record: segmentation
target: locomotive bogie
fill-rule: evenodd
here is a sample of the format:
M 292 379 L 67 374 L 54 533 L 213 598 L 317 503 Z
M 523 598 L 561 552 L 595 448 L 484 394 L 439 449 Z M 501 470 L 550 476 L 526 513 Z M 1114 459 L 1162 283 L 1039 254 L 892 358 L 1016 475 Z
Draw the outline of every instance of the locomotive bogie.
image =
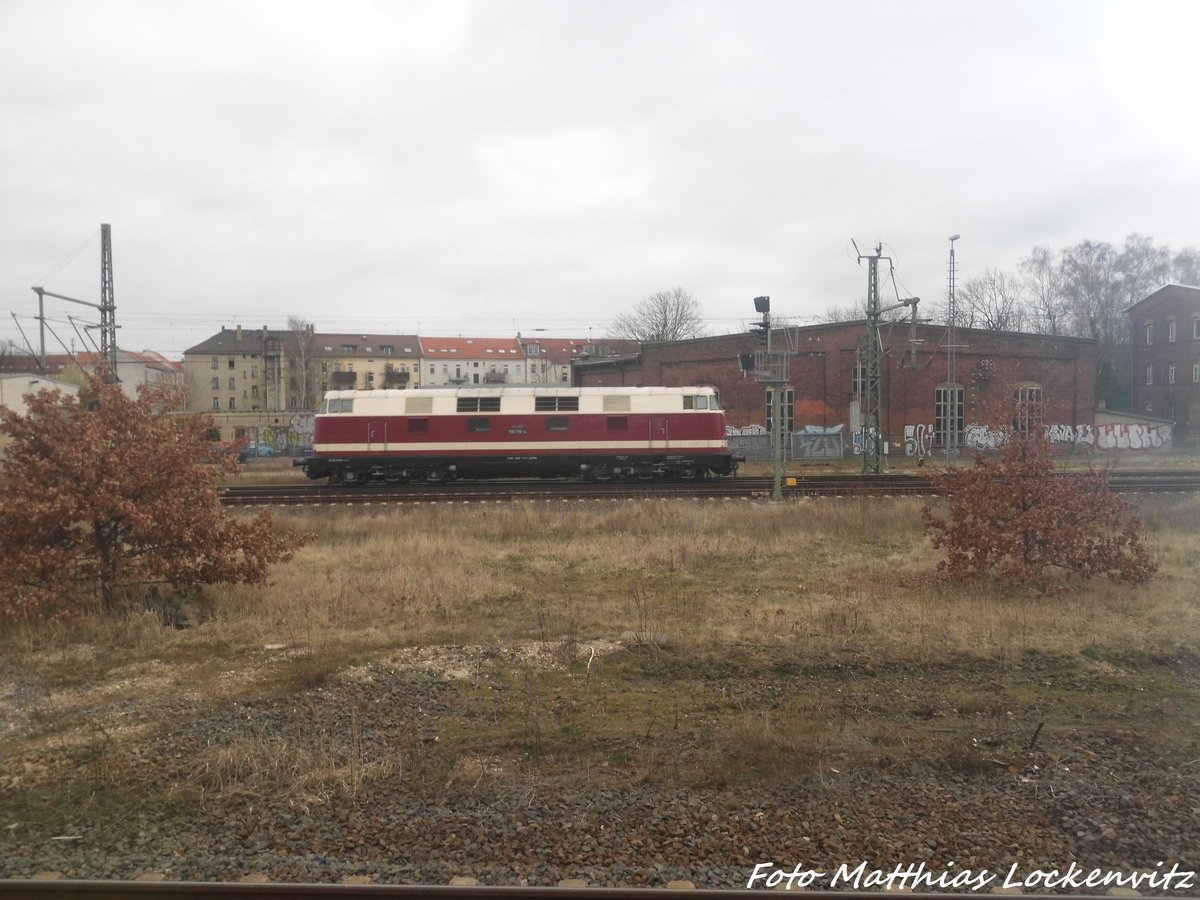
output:
M 691 480 L 735 473 L 737 461 L 727 450 L 723 413 L 712 388 L 504 388 L 481 388 L 329 392 L 317 414 L 313 454 L 303 462 L 307 476 L 342 483 L 425 481 L 433 483 L 453 480 L 526 477 L 546 478 Z

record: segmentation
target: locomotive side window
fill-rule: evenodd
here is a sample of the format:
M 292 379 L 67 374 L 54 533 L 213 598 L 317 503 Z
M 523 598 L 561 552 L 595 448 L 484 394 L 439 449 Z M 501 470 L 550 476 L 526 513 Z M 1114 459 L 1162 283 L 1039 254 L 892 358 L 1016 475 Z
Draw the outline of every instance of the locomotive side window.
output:
M 500 412 L 501 399 L 498 395 L 494 397 L 461 397 L 457 398 L 457 412 Z
M 321 411 L 325 413 L 348 413 L 353 411 L 353 399 L 329 399 L 325 400 Z
M 628 417 L 624 416 L 609 416 L 607 419 L 607 429 L 610 431 L 623 431 L 628 430 Z
M 467 419 L 467 431 L 474 433 L 481 433 L 490 431 L 490 418 L 482 417 L 471 417 Z
M 550 416 L 545 419 L 545 427 L 547 431 L 564 432 L 568 430 L 569 418 L 564 416 Z
M 539 412 L 570 411 L 579 411 L 579 396 L 540 396 L 535 398 L 535 411 Z
M 409 418 L 407 421 L 407 429 L 409 433 L 429 433 L 429 420 L 426 418 Z

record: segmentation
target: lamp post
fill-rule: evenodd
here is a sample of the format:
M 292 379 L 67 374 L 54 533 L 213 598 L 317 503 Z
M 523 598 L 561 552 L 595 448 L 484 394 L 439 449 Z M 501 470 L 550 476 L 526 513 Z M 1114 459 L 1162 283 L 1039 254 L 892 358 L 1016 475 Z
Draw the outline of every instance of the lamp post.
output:
M 960 237 L 959 233 L 949 236 L 950 250 L 948 269 L 948 321 L 947 344 L 946 441 L 945 453 L 947 466 L 951 465 L 953 459 L 957 456 L 959 404 L 959 394 L 956 384 L 956 311 L 955 290 L 956 274 L 955 243 Z

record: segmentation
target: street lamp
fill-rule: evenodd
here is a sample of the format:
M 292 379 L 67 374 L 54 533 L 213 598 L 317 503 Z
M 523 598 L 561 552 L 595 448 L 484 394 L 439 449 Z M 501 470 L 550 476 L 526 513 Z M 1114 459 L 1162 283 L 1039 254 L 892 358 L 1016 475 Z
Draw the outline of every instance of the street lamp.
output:
M 958 233 L 949 236 L 950 248 L 948 271 L 948 322 L 947 345 L 946 442 L 946 465 L 949 466 L 957 454 L 959 401 L 959 394 L 956 384 L 956 313 L 955 290 L 956 273 L 955 242 L 962 236 Z

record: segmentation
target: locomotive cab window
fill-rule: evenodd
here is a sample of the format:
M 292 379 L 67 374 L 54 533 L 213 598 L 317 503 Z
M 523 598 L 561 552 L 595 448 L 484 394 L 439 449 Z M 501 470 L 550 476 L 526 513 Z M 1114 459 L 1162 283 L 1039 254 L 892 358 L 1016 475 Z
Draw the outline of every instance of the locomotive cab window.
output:
M 563 432 L 568 431 L 569 421 L 568 417 L 562 416 L 550 416 L 545 419 L 545 427 L 546 431 Z
M 467 420 L 467 431 L 473 433 L 481 433 L 490 431 L 490 418 L 482 417 L 469 417 Z
M 322 412 L 329 413 L 346 413 L 353 412 L 353 399 L 335 399 L 337 398 L 324 401 Z
M 707 395 L 683 395 L 683 409 L 688 410 L 694 409 L 701 410 L 709 409 L 709 399 Z

